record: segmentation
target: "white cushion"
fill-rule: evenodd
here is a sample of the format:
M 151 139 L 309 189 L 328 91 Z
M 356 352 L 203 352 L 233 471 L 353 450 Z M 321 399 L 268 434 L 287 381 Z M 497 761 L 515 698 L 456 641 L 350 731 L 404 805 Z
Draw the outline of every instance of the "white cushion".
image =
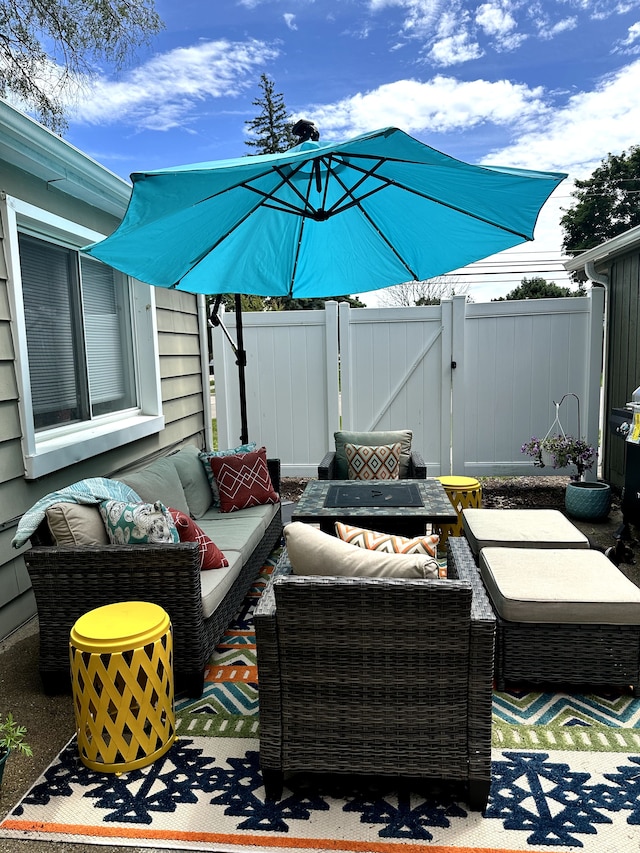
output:
M 514 622 L 538 623 L 640 624 L 640 589 L 632 582 L 601 552 L 593 550 L 508 548 L 483 548 L 480 554 L 479 571 L 495 608 L 503 619 Z
M 244 561 L 242 554 L 237 551 L 225 550 L 224 554 L 229 563 L 228 567 L 217 569 L 213 571 L 201 571 L 200 575 L 201 581 L 201 591 L 203 610 L 205 619 L 213 614 L 240 574 Z
M 464 533 L 475 556 L 485 547 L 526 547 L 547 548 L 589 548 L 587 537 L 558 510 L 540 509 L 485 509 L 467 508 L 462 511 Z
M 284 527 L 284 534 L 289 558 L 294 573 L 300 575 L 318 575 L 354 577 L 359 576 L 373 577 L 438 578 L 438 562 L 427 555 L 414 554 L 410 555 L 372 551 L 350 544 L 319 530 L 311 525 L 300 522 L 292 522 Z

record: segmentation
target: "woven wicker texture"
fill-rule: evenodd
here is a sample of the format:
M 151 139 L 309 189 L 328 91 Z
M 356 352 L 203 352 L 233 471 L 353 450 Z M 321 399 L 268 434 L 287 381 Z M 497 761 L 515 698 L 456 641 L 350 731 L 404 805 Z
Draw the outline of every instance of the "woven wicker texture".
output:
M 89 610 L 115 602 L 139 600 L 158 604 L 168 613 L 173 627 L 175 690 L 185 690 L 190 696 L 199 696 L 202 691 L 205 665 L 221 636 L 238 609 L 262 565 L 282 536 L 282 517 L 279 508 L 263 537 L 216 611 L 205 620 L 202 608 L 200 578 L 200 559 L 197 542 L 160 545 L 100 546 L 68 546 L 34 545 L 24 556 L 36 600 L 39 621 L 40 641 L 39 668 L 45 691 L 54 693 L 70 689 L 69 668 L 69 633 L 76 620 Z M 279 460 L 267 460 L 274 488 L 279 488 Z
M 284 772 L 308 771 L 467 780 L 471 805 L 481 809 L 486 802 L 490 780 L 491 712 L 495 618 L 474 567 L 472 578 L 452 575 L 448 580 L 411 580 L 291 576 L 291 568 L 285 551 L 255 611 L 260 691 L 260 761 L 269 793 L 278 797 Z M 397 639 L 410 629 L 411 643 L 404 646 Z
M 497 627 L 496 644 L 496 678 L 498 690 L 504 690 L 507 682 L 542 683 L 569 685 L 584 685 L 633 686 L 636 690 L 640 680 L 640 625 L 601 625 L 579 624 L 525 623 L 510 622 L 496 616 Z M 449 538 L 450 563 L 457 571 L 470 572 L 475 566 L 473 554 L 465 538 Z

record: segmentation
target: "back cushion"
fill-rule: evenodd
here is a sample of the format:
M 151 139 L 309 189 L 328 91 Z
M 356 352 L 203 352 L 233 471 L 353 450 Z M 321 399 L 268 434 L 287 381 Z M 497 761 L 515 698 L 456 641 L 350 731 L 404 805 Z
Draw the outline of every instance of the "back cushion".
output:
M 200 450 L 194 445 L 187 445 L 170 457 L 178 473 L 190 511 L 191 516 L 196 519 L 200 518 L 205 514 L 212 502 L 212 493 L 206 473 L 200 459 Z
M 400 430 L 398 431 L 374 431 L 366 432 L 338 431 L 334 433 L 336 456 L 336 475 L 338 479 L 348 479 L 348 464 L 345 447 L 346 443 L 369 446 L 394 444 L 398 442 L 401 444 L 400 467 L 400 478 L 406 478 L 407 476 L 412 439 L 412 430 Z
M 167 507 L 172 507 L 189 515 L 190 510 L 178 472 L 173 462 L 168 458 L 159 458 L 138 471 L 119 476 L 117 479 L 129 486 L 137 493 L 144 502 L 153 503 L 160 501 Z

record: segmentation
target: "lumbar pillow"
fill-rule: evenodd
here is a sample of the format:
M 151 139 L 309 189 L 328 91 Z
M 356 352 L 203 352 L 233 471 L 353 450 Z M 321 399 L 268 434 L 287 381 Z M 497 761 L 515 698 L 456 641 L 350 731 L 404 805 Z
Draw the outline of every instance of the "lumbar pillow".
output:
M 344 541 L 362 548 L 390 553 L 412 554 L 413 553 L 422 554 L 432 557 L 437 557 L 437 545 L 440 537 L 436 534 L 410 538 L 383 533 L 345 524 L 341 522 L 335 522 L 335 528 L 337 536 Z
M 218 451 L 204 451 L 199 453 L 199 457 L 204 467 L 211 490 L 212 494 L 212 506 L 220 506 L 220 500 L 217 486 L 211 464 L 211 459 L 231 456 L 254 451 L 256 450 L 256 445 L 254 441 L 249 443 L 240 445 L 235 448 Z
M 161 502 L 132 504 L 121 501 L 107 500 L 100 503 L 100 512 L 103 518 L 109 539 L 111 544 L 148 544 L 175 543 L 179 542 L 179 535 L 170 513 Z
M 61 502 L 52 505 L 46 509 L 46 517 L 48 526 L 56 545 L 74 546 L 79 545 L 106 545 L 109 541 L 105 527 L 97 506 L 92 506 L 67 502 Z
M 345 450 L 346 443 L 370 446 L 374 445 L 393 444 L 397 442 L 401 442 L 400 471 L 400 478 L 406 478 L 408 471 L 412 439 L 412 430 L 399 430 L 397 431 L 374 431 L 366 432 L 338 431 L 334 433 L 336 456 L 336 475 L 338 479 L 348 479 L 348 465 Z
M 394 480 L 399 479 L 399 465 L 401 446 L 399 442 L 395 444 L 370 446 L 347 443 L 345 449 L 348 465 L 348 480 Z
M 279 502 L 279 496 L 275 491 L 269 473 L 266 458 L 266 448 L 262 447 L 255 451 L 223 457 L 214 457 L 209 461 L 218 487 L 220 502 L 220 509 L 224 513 L 264 504 Z
M 169 512 L 178 531 L 180 542 L 197 542 L 199 547 L 201 570 L 225 568 L 230 564 L 222 552 L 215 544 L 191 518 L 178 510 L 169 507 Z
M 438 578 L 438 562 L 429 556 L 418 554 L 392 554 L 363 549 L 321 531 L 311 525 L 300 522 L 293 522 L 283 527 L 287 549 L 293 572 L 300 575 L 310 575 L 415 578 Z

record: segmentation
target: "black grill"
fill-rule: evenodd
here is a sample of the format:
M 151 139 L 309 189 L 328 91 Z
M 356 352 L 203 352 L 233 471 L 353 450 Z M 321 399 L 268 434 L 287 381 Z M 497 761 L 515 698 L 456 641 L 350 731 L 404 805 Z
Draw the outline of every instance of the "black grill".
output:
M 630 433 L 633 417 L 633 412 L 631 408 L 612 408 L 609 418 L 609 426 L 613 434 L 618 436 L 625 441 L 625 451 L 624 484 L 621 507 L 624 527 L 627 527 L 629 523 L 640 524 L 640 445 L 626 441 L 626 436 Z

